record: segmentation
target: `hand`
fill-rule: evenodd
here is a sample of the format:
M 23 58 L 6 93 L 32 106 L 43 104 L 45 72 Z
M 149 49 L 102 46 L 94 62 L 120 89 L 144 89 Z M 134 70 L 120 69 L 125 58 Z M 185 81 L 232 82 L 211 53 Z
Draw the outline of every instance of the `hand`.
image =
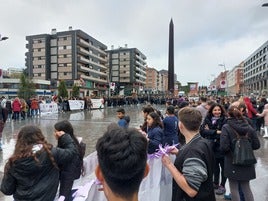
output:
M 167 167 L 167 166 L 172 165 L 173 165 L 173 164 L 169 156 L 167 155 L 163 155 L 162 157 L 162 161 L 163 165 Z
M 54 133 L 56 139 L 58 139 L 63 135 L 66 133 L 63 131 L 57 131 L 57 129 Z
M 141 130 L 142 129 L 138 129 L 138 131 L 142 134 L 147 138 L 148 138 L 148 136 L 146 132 Z
M 207 124 L 205 126 L 206 131 L 207 130 L 209 130 L 209 128 Z
M 179 151 L 175 146 L 171 151 L 170 149 L 170 153 L 176 155 L 180 152 Z

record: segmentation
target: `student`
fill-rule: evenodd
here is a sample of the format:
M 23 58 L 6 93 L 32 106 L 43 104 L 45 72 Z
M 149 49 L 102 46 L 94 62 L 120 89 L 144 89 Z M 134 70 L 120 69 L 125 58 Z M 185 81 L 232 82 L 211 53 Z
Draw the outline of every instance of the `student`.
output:
M 117 117 L 119 118 L 118 123 L 119 126 L 124 128 L 128 128 L 130 119 L 129 117 L 125 115 L 125 111 L 124 108 L 120 108 L 118 109 L 117 110 Z
M 243 194 L 247 201 L 253 201 L 254 197 L 252 191 L 250 187 L 250 180 L 256 179 L 255 165 L 241 166 L 233 164 L 233 156 L 234 142 L 237 138 L 237 134 L 241 136 L 245 136 L 246 135 L 250 142 L 253 150 L 260 149 L 260 142 L 258 138 L 257 134 L 254 128 L 250 126 L 248 122 L 243 116 L 243 115 L 237 106 L 232 105 L 227 112 L 229 117 L 226 123 L 222 128 L 222 132 L 221 136 L 220 145 L 221 150 L 224 152 L 225 160 L 224 173 L 229 181 L 230 188 L 232 200 L 236 201 L 240 200 L 241 195 L 240 191 L 242 190 Z
M 202 124 L 201 123 L 200 132 L 201 136 L 209 140 L 213 148 L 214 156 L 215 156 L 214 177 L 213 175 L 214 181 L 214 186 L 215 192 L 217 195 L 221 195 L 225 193 L 226 191 L 225 186 L 227 178 L 224 175 L 224 155 L 222 151 L 220 149 L 220 138 L 222 126 L 226 123 L 227 116 L 224 108 L 221 104 L 217 103 L 214 103 L 210 108 L 207 113 L 207 115 L 204 120 Z
M 152 112 L 154 112 L 154 108 L 150 105 L 148 105 L 142 108 L 142 109 L 144 121 L 142 125 L 140 125 L 141 132 L 142 131 L 143 131 L 147 133 L 148 129 L 147 120 L 148 113 L 149 114 Z
M 60 170 L 60 183 L 59 196 L 63 196 L 65 197 L 65 201 L 71 201 L 72 199 L 72 192 L 71 192 L 74 180 L 80 178 L 83 168 L 83 160 L 85 153 L 86 146 L 84 142 L 79 142 L 76 136 L 75 136 L 73 127 L 69 121 L 65 120 L 57 122 L 54 126 L 56 132 L 60 131 L 64 131 L 64 132 L 69 134 L 73 140 L 74 141 L 77 152 L 77 154 L 73 156 L 72 160 L 66 165 L 66 164 L 62 166 L 59 166 Z M 64 145 L 60 142 L 58 142 L 58 147 L 63 149 Z
M 175 115 L 175 110 L 174 106 L 171 105 L 167 107 L 166 111 L 166 115 L 167 115 L 163 120 L 164 132 L 163 145 L 173 145 L 178 143 L 178 119 Z
M 162 144 L 163 146 L 163 140 L 164 134 L 163 129 L 163 125 L 159 115 L 155 112 L 151 112 L 151 113 L 147 115 L 147 123 L 148 129 L 147 133 L 148 141 L 148 152 L 149 154 L 153 154 L 158 148 L 159 150 L 159 145 Z
M 62 131 L 55 131 L 56 139 L 57 137 L 59 143 L 63 145 L 63 148 L 55 148 L 47 142 L 41 131 L 37 126 L 31 125 L 26 125 L 20 129 L 18 134 L 14 152 L 5 165 L 4 174 L 1 185 L 1 191 L 6 195 L 13 195 L 14 200 L 35 201 L 53 201 L 57 192 L 59 181 L 59 166 L 67 165 L 77 152 L 71 136 Z
M 149 171 L 149 167 L 147 163 L 147 140 L 138 130 L 134 129 L 124 129 L 115 124 L 111 124 L 108 128 L 104 134 L 98 141 L 96 147 L 98 160 L 99 164 L 96 169 L 96 176 L 103 186 L 103 190 L 108 201 L 138 201 L 138 193 L 140 184 L 143 178 L 146 177 Z
M 187 201 L 216 201 L 215 197 L 212 178 L 213 176 L 213 172 L 214 156 L 209 143 L 206 139 L 202 138 L 199 132 L 199 128 L 202 121 L 202 117 L 200 112 L 194 108 L 190 107 L 185 107 L 179 111 L 179 128 L 182 134 L 184 135 L 186 140 L 186 144 L 182 146 L 179 150 L 175 148 L 172 152 L 177 155 L 174 165 L 168 155 L 164 155 L 162 158 L 162 162 L 164 165 L 170 172 L 173 177 L 173 184 L 172 201 L 184 200 Z

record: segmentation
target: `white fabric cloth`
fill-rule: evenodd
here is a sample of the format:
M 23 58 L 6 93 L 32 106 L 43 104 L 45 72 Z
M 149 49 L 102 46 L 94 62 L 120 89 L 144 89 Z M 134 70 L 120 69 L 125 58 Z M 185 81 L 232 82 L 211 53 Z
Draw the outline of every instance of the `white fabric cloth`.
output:
M 140 186 L 139 195 L 139 200 L 146 201 L 170 201 L 172 192 L 172 177 L 167 169 L 162 165 L 161 158 L 154 158 L 152 159 L 148 159 L 148 163 L 150 167 L 149 175 L 145 178 L 144 178 Z M 79 179 L 74 182 L 73 189 L 78 189 L 75 196 L 74 201 L 106 201 L 106 199 L 103 191 L 98 191 L 99 186 L 95 182 L 96 177 L 95 176 L 95 169 L 98 163 L 97 156 L 96 152 L 94 152 L 88 156 L 84 159 L 85 175 Z

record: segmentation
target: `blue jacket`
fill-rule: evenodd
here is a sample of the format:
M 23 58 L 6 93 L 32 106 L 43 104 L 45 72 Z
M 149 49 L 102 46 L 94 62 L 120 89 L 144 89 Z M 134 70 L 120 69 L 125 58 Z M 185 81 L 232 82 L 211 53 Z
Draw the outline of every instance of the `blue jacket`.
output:
M 151 154 L 155 152 L 157 148 L 158 149 L 159 148 L 159 144 L 162 144 L 163 142 L 163 129 L 158 126 L 156 127 L 150 128 L 149 127 L 148 132 L 147 134 L 149 139 L 148 148 L 148 153 Z

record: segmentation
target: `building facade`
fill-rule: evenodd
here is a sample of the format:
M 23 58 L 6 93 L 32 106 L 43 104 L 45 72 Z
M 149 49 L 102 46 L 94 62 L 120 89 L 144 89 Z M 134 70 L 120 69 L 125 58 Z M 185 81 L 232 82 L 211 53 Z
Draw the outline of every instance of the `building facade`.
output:
M 143 89 L 146 83 L 146 56 L 140 51 L 136 48 L 128 48 L 126 44 L 125 47 L 120 47 L 117 49 L 112 49 L 107 51 L 108 55 L 109 74 L 109 78 L 110 82 L 115 83 L 116 87 L 116 94 L 127 95 L 138 94 L 143 93 Z
M 268 55 L 267 57 L 268 51 L 268 41 L 267 41 L 262 45 L 249 56 L 244 62 L 244 93 L 247 95 L 253 94 L 256 95 L 267 95 L 268 89 L 268 74 L 267 61 Z
M 14 98 L 18 96 L 18 90 L 20 86 L 20 79 L 3 78 L 1 79 L 0 88 L 0 92 L 1 96 L 4 96 L 10 99 Z M 51 82 L 47 80 L 45 80 L 33 79 L 33 84 L 34 84 L 36 89 L 35 92 L 37 97 L 41 96 L 42 97 L 51 97 L 52 94 L 50 88 Z
M 159 77 L 159 72 L 154 68 L 147 67 L 146 70 L 146 80 L 145 91 L 158 93 L 159 89 L 160 82 L 158 81 L 160 81 Z
M 78 84 L 80 87 L 80 96 L 102 96 L 106 94 L 108 81 L 107 54 L 106 52 L 107 46 L 80 30 L 72 30 L 72 27 L 69 27 L 69 30 L 60 32 L 53 28 L 51 34 L 42 34 L 29 36 L 25 36 L 28 43 L 26 47 L 28 50 L 26 54 L 26 66 L 29 77 L 34 79 L 51 80 L 51 90 L 56 93 L 57 85 L 58 87 L 59 80 L 64 80 L 68 89 L 70 97 L 71 95 L 71 89 L 74 84 Z
M 234 96 L 241 95 L 244 93 L 243 80 L 243 76 L 244 62 L 241 62 L 240 64 L 236 66 L 227 73 L 227 78 L 226 89 L 229 96 Z
M 166 70 L 160 70 L 159 73 L 159 81 L 160 79 L 159 89 L 161 94 L 166 95 L 168 94 L 168 71 Z

